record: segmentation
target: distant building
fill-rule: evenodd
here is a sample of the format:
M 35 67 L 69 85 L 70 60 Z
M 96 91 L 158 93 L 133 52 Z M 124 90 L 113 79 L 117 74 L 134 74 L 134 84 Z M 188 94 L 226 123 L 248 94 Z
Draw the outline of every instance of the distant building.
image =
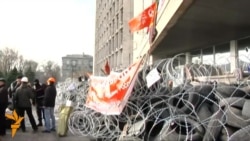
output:
M 73 55 L 69 55 L 62 57 L 62 78 L 63 80 L 67 78 L 76 77 L 83 75 L 86 73 L 92 73 L 93 65 L 93 57 L 89 55 L 83 54 L 71 54 Z
M 128 66 L 133 62 L 133 36 L 129 31 L 128 22 L 133 16 L 133 1 L 121 0 L 96 0 L 96 16 L 95 39 L 94 72 L 95 75 L 102 75 L 102 70 L 107 60 L 109 61 L 110 66 L 112 70 L 117 71 L 122 70 Z

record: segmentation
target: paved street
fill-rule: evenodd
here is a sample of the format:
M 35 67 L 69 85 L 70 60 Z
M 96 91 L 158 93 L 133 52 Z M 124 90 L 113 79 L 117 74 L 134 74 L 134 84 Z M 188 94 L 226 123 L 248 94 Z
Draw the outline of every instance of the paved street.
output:
M 14 138 L 11 138 L 11 132 L 9 129 L 6 136 L 2 138 L 0 138 L 0 141 L 91 141 L 87 138 L 83 137 L 78 137 L 71 134 L 67 134 L 69 135 L 65 137 L 58 137 L 56 133 L 57 132 L 47 133 L 43 133 L 40 131 L 44 130 L 40 128 L 38 132 L 37 133 L 33 133 L 32 128 L 29 127 L 25 133 L 24 133 L 21 131 L 17 131 L 17 132 Z
M 81 137 L 75 136 L 69 132 L 68 131 L 68 135 L 65 137 L 58 137 L 57 133 L 56 132 L 46 133 L 42 133 L 42 130 L 44 130 L 44 127 L 39 127 L 38 131 L 37 133 L 33 133 L 33 131 L 29 122 L 27 115 L 25 115 L 25 122 L 27 129 L 25 130 L 27 130 L 24 134 L 21 130 L 17 131 L 17 132 L 14 138 L 11 137 L 11 131 L 9 128 L 7 131 L 7 135 L 1 138 L 0 136 L 0 141 L 91 141 L 86 137 Z M 32 109 L 33 110 L 33 114 L 35 118 L 36 122 L 37 120 L 37 118 L 34 106 Z M 57 116 L 56 119 L 58 119 Z

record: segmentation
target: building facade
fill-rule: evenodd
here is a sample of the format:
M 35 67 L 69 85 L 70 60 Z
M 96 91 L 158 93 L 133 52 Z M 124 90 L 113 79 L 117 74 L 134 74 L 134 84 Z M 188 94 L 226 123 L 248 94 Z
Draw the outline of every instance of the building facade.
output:
M 95 40 L 95 44 L 94 67 L 94 75 L 103 75 L 101 70 L 104 66 L 107 60 L 112 70 L 117 71 L 122 70 L 132 63 L 133 57 L 133 40 L 132 35 L 129 30 L 128 22 L 133 16 L 133 1 L 119 0 L 96 0 L 96 19 Z
M 158 10 L 156 23 L 156 27 L 158 34 L 153 43 L 149 44 L 144 30 L 134 33 L 134 43 L 140 43 L 140 40 L 145 40 L 145 43 L 139 45 L 142 47 L 134 49 L 134 56 L 133 60 L 135 60 L 143 54 L 149 52 L 152 57 L 153 62 L 157 60 L 172 57 L 178 54 L 182 54 L 180 57 L 184 60 L 179 65 L 193 64 L 206 65 L 214 65 L 219 67 L 222 71 L 222 75 L 235 77 L 235 73 L 239 68 L 243 72 L 249 72 L 250 70 L 249 48 L 250 44 L 250 27 L 246 25 L 250 24 L 250 16 L 247 11 L 250 11 L 248 7 L 250 3 L 249 1 L 220 0 L 222 1 L 212 0 L 208 1 L 204 0 L 194 1 L 196 0 L 159 0 Z M 135 1 L 136 5 L 134 6 L 135 10 L 141 7 L 144 9 L 152 3 L 152 0 L 146 0 L 144 1 Z
M 87 73 L 92 73 L 93 71 L 93 57 L 89 55 L 83 54 L 74 54 L 72 55 L 67 55 L 63 57 L 62 58 L 62 79 L 65 80 L 67 78 L 74 78 L 85 75 Z

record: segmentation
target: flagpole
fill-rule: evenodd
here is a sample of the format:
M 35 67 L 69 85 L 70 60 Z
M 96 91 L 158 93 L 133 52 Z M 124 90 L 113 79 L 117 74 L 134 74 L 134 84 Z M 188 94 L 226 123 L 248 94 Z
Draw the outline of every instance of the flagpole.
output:
M 150 32 L 149 35 L 150 33 L 149 37 L 150 48 L 151 50 L 151 47 L 158 33 L 157 29 L 156 28 L 157 16 L 158 10 L 159 0 L 155 0 L 156 5 L 153 18 L 152 17 L 153 21 L 152 19 L 152 25 L 148 28 L 150 28 Z

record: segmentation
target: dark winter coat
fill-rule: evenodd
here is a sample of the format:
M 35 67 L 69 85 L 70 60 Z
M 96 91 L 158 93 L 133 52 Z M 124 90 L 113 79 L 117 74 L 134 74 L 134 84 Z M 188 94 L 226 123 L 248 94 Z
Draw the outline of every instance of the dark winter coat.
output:
M 54 107 L 55 106 L 55 102 L 57 93 L 56 87 L 52 84 L 48 86 L 47 87 L 45 90 L 44 105 L 46 107 Z
M 35 85 L 35 89 L 33 90 L 35 90 L 35 94 L 36 104 L 41 105 L 39 106 L 43 105 L 44 96 L 45 90 L 46 87 L 42 85 L 40 85 L 39 83 Z
M 4 86 L 0 86 L 0 106 L 3 107 L 1 106 L 6 107 L 8 104 L 8 91 L 6 87 Z
M 22 84 L 19 88 L 18 87 L 13 97 L 13 101 L 14 101 L 16 106 L 15 107 L 19 108 L 19 107 L 23 108 L 27 108 L 31 107 L 31 101 L 30 101 L 31 99 L 34 104 L 34 94 L 32 88 L 30 87 L 26 84 Z

